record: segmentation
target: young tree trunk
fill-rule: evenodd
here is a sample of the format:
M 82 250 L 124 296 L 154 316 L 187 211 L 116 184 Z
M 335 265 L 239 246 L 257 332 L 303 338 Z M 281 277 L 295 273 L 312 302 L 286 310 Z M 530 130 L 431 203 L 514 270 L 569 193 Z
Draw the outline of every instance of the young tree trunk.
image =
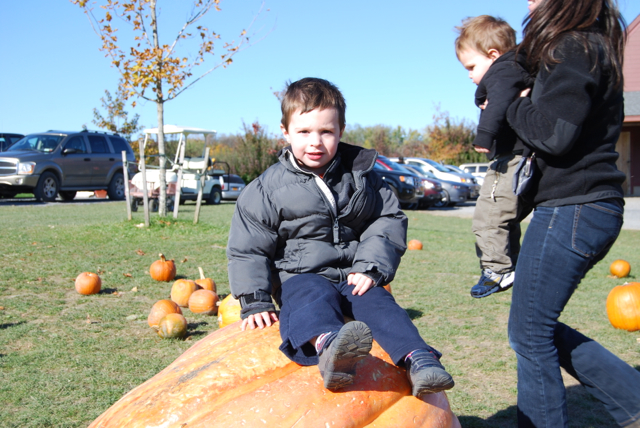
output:
M 166 189 L 166 160 L 165 153 L 164 134 L 163 130 L 164 124 L 164 115 L 163 117 L 164 105 L 162 101 L 157 103 L 158 134 L 158 149 L 160 157 L 159 162 L 160 167 L 159 172 L 160 189 L 159 200 L 159 208 L 158 213 L 160 217 L 165 217 L 167 213 L 166 210 L 166 202 L 167 198 Z
M 166 201 L 167 197 L 166 190 L 166 162 L 163 126 L 164 125 L 163 108 L 164 100 L 162 90 L 162 78 L 156 80 L 156 97 L 158 128 L 158 134 L 159 172 L 160 189 L 159 198 L 159 208 L 158 212 L 160 217 L 165 217 L 167 213 L 166 210 Z M 152 31 L 154 48 L 159 51 L 158 25 L 156 17 L 156 10 L 157 0 L 150 0 L 151 22 L 151 27 Z M 158 76 L 162 76 L 163 61 L 158 61 Z

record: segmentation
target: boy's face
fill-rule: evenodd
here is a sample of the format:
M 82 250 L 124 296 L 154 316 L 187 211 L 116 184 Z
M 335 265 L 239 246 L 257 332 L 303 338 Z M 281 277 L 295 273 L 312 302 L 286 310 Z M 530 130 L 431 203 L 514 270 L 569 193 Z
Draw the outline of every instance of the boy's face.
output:
M 321 110 L 315 109 L 301 115 L 298 109 L 290 118 L 288 130 L 281 123 L 281 129 L 285 138 L 290 145 L 296 159 L 308 168 L 313 169 L 321 169 L 329 164 L 336 154 L 342 131 L 339 126 L 338 112 L 334 107 Z
M 459 59 L 462 64 L 469 72 L 469 76 L 476 85 L 478 85 L 487 71 L 490 67 L 495 59 L 496 59 L 501 55 L 498 51 L 494 49 L 489 50 L 489 54 L 488 56 L 471 48 L 463 49 L 459 54 Z

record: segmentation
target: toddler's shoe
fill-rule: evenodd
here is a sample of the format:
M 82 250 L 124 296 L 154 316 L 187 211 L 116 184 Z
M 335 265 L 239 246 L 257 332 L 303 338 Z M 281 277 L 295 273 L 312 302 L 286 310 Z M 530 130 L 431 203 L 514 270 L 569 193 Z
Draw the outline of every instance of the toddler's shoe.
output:
M 415 397 L 419 398 L 427 394 L 435 393 L 451 389 L 456 384 L 451 376 L 446 370 L 434 353 L 424 349 L 420 349 L 412 352 L 406 362 L 407 366 L 407 375 L 412 386 L 412 393 Z
M 486 297 L 494 293 L 505 291 L 509 289 L 513 285 L 515 277 L 515 271 L 512 270 L 502 274 L 495 273 L 490 268 L 485 268 L 482 272 L 479 282 L 471 288 L 471 296 L 475 298 L 481 298 Z
M 355 370 L 357 362 L 366 357 L 371 350 L 373 338 L 370 329 L 365 323 L 358 321 L 354 321 L 346 324 L 340 329 L 335 337 L 329 344 L 325 344 L 319 356 L 319 369 L 324 381 L 325 388 L 332 390 L 339 389 L 353 383 L 355 379 Z

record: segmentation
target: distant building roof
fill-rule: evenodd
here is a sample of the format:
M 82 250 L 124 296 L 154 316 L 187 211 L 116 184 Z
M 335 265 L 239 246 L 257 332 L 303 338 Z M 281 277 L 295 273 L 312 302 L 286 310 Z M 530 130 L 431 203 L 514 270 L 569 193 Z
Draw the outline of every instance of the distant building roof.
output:
M 627 28 L 627 38 L 625 50 L 623 70 L 624 80 L 624 90 L 627 92 L 636 92 L 640 91 L 640 15 L 631 22 Z

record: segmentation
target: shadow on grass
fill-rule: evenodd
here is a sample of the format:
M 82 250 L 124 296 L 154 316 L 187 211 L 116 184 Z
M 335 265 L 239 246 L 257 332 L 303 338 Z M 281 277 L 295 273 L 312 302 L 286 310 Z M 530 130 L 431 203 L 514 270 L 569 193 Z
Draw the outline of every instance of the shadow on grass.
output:
M 602 403 L 589 394 L 585 388 L 580 385 L 575 385 L 567 388 L 566 393 L 569 424 L 569 428 L 584 428 L 590 427 L 599 428 L 614 428 L 619 426 L 610 415 Z M 506 409 L 501 410 L 488 418 L 484 419 L 474 416 L 457 416 L 463 428 L 509 428 L 517 426 L 517 406 L 511 406 Z
M 193 337 L 204 336 L 208 334 L 210 333 L 206 331 L 197 331 L 198 328 L 202 326 L 205 327 L 209 325 L 209 323 L 204 321 L 199 321 L 201 322 L 188 323 L 187 326 L 187 336 L 189 337 Z
M 22 324 L 26 324 L 26 321 L 18 321 L 20 322 L 10 323 L 6 323 L 0 324 L 0 330 L 4 330 L 9 328 L 18 326 Z
M 406 308 L 408 309 L 405 309 L 411 320 L 418 319 L 422 317 L 423 315 L 423 311 L 418 310 L 410 308 Z

